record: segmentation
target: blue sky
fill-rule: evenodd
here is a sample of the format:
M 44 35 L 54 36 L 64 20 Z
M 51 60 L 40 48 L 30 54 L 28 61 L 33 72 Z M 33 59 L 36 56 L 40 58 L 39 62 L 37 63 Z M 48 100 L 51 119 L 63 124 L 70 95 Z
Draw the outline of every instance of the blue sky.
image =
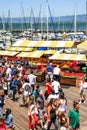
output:
M 12 17 L 18 17 L 23 16 L 23 12 L 21 4 L 21 1 L 23 6 L 24 11 L 24 15 L 26 16 L 30 16 L 31 7 L 33 9 L 34 15 L 35 16 L 39 16 L 40 7 L 42 4 L 42 16 L 46 16 L 47 15 L 46 12 L 47 12 L 46 9 L 46 0 L 0 0 L 0 16 L 2 16 L 4 14 L 5 17 L 8 16 L 8 10 L 10 10 L 11 16 Z M 52 15 L 54 16 L 58 16 L 58 17 L 60 16 L 73 15 L 75 10 L 75 6 L 76 8 L 77 15 L 78 14 L 85 14 L 86 12 L 86 0 L 48 0 L 49 5 L 51 10 Z

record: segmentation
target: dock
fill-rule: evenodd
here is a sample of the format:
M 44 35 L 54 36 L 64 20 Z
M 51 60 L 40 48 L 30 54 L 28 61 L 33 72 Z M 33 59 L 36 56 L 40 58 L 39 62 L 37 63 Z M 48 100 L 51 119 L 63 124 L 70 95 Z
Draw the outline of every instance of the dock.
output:
M 28 113 L 27 115 L 28 111 L 28 108 L 24 107 L 20 107 L 19 105 L 21 104 L 22 95 L 18 96 L 20 95 L 16 95 L 20 98 L 15 102 L 14 103 L 11 99 L 7 99 L 5 105 L 4 104 L 4 109 L 7 108 L 7 107 L 12 109 L 13 118 L 13 122 L 15 126 L 15 130 L 29 130 L 28 127 Z M 79 88 L 78 88 L 74 86 L 65 86 L 63 85 L 62 87 L 64 92 L 67 99 L 67 105 L 68 103 L 67 108 L 67 113 L 71 107 L 72 109 L 72 104 L 73 100 L 78 99 L 79 101 Z M 80 115 L 80 123 L 81 127 L 80 130 L 86 130 L 87 128 L 87 100 L 86 103 L 84 103 L 80 104 L 80 111 L 79 109 Z M 45 86 L 41 86 L 41 87 L 44 91 Z M 87 94 L 86 96 L 87 99 Z M 87 93 L 87 91 L 85 92 Z M 53 130 L 52 128 L 51 130 Z

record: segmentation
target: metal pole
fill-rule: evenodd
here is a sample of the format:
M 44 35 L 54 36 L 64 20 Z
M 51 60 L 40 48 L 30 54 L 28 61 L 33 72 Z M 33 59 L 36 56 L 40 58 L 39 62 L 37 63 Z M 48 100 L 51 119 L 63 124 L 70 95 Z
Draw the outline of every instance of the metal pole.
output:
M 86 40 L 87 38 L 87 0 L 86 2 Z
M 48 40 L 48 0 L 46 2 L 46 7 L 47 19 L 47 42 Z
M 42 16 L 42 3 L 41 6 L 41 39 L 42 41 L 43 31 L 43 27 Z
M 76 39 L 76 6 L 75 9 L 75 20 L 74 18 L 75 22 L 74 20 L 74 25 L 75 37 Z

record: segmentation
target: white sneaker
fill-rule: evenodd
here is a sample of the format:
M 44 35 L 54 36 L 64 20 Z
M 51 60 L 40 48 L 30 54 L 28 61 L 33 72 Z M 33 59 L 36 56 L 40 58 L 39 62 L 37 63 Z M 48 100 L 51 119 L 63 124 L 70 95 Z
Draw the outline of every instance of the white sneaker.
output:
M 79 101 L 79 105 L 80 104 L 83 102 Z
M 83 103 L 86 103 L 85 99 Z
M 47 130 L 47 125 L 45 123 L 44 128 Z

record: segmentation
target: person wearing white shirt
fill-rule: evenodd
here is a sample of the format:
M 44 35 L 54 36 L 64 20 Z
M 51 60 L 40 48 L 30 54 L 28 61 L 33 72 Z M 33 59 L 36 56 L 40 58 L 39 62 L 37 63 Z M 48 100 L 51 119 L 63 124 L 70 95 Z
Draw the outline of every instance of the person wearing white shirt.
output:
M 57 81 L 56 80 L 55 75 L 53 78 L 52 85 L 56 95 L 59 97 L 59 93 L 60 83 Z
M 27 106 L 28 101 L 29 97 L 30 94 L 31 96 L 32 92 L 31 85 L 28 83 L 26 77 L 23 82 L 22 89 L 23 89 L 23 93 L 22 104 L 19 106 L 23 107 L 21 106 Z
M 18 64 L 17 68 L 18 72 L 18 76 L 21 77 L 22 77 L 23 66 L 22 68 L 21 64 Z
M 34 91 L 36 82 L 36 77 L 33 73 L 33 71 L 31 71 L 31 72 L 28 76 L 28 80 L 30 84 L 32 87 L 32 93 Z
M 58 63 L 55 68 L 54 66 L 53 72 L 53 76 L 55 76 L 56 80 L 59 81 L 60 81 L 60 69 Z
M 79 85 L 80 87 L 79 94 L 80 92 L 80 100 L 79 104 L 83 103 L 81 102 L 85 103 L 86 97 L 85 96 L 85 92 L 87 88 L 87 81 L 86 83 L 84 78 L 83 80 L 81 80 Z
M 38 111 L 36 105 L 34 103 L 34 98 L 31 96 L 28 103 L 28 118 L 29 130 L 34 130 L 36 127 L 38 120 L 38 116 L 37 118 Z
M 6 71 L 6 75 L 8 87 L 8 91 L 10 94 L 10 84 L 12 77 L 12 71 L 10 65 L 5 66 L 7 67 Z
M 56 95 L 54 89 L 52 89 L 51 92 L 52 93 L 48 96 L 47 100 L 48 104 L 50 100 L 53 99 L 57 99 L 58 97 L 58 95 Z

